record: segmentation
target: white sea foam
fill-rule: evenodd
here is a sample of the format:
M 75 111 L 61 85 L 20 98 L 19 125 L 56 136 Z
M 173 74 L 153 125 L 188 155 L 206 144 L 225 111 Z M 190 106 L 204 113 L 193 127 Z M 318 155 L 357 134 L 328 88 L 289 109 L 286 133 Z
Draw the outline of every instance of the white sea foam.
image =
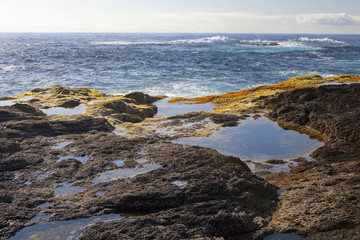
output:
M 165 95 L 169 97 L 194 97 L 212 95 L 217 95 L 232 91 L 237 90 L 239 85 L 236 83 L 232 83 L 221 81 L 225 78 L 217 77 L 210 77 L 206 78 L 192 79 L 187 79 L 187 81 L 181 81 L 168 83 L 165 85 L 161 83 L 151 86 L 147 87 L 144 89 L 138 89 L 139 91 L 143 91 L 151 95 Z
M 280 41 L 278 44 L 283 47 L 294 48 L 310 48 L 310 47 L 302 42 L 292 40 L 288 40 L 286 41 Z M 314 48 L 313 48 L 311 49 L 316 49 Z
M 9 66 L 2 65 L 4 66 L 0 66 L 1 71 L 4 73 L 14 71 L 19 67 L 15 65 L 7 65 Z
M 315 38 L 311 39 L 313 38 L 304 37 L 300 37 L 299 40 L 305 42 L 325 42 L 332 43 L 347 44 L 344 42 L 340 41 L 329 38 Z
M 208 37 L 196 39 L 191 39 L 177 40 L 171 41 L 168 43 L 179 44 L 225 44 L 229 42 L 229 41 L 233 41 L 235 40 L 228 38 L 230 37 L 221 36 L 217 35 L 219 36 Z
M 277 41 L 272 41 L 264 39 L 244 40 L 237 40 L 224 36 L 217 35 L 215 36 L 207 37 L 191 39 L 182 39 L 167 41 L 133 41 L 134 42 L 126 41 L 107 41 L 93 42 L 89 42 L 89 44 L 98 45 L 121 45 L 125 46 L 132 45 L 167 45 L 190 44 L 194 45 L 199 44 L 223 44 L 246 45 L 250 45 L 251 43 L 260 44 L 269 44 Z M 299 47 L 303 48 L 307 48 L 311 47 L 306 43 L 313 42 L 322 42 L 342 44 L 347 44 L 344 42 L 340 41 L 329 38 L 317 38 L 301 37 L 297 39 L 292 39 L 276 42 L 282 47 L 288 47 L 295 48 Z
M 89 42 L 89 44 L 96 45 L 121 45 L 125 46 L 132 45 L 155 45 L 166 44 L 166 42 L 136 42 L 118 41 L 111 41 L 105 42 L 107 41 L 103 41 L 101 42 Z
M 161 42 L 159 41 L 149 41 L 139 42 L 133 41 L 135 42 L 123 41 L 107 41 L 93 42 L 89 42 L 89 44 L 96 45 L 125 45 L 123 46 L 132 45 L 167 45 L 188 44 L 224 44 L 228 43 L 232 41 L 237 41 L 225 36 L 213 36 L 211 37 L 207 37 L 195 39 L 184 39 L 168 41 Z
M 335 77 L 336 75 L 329 73 L 324 73 L 316 71 L 308 71 L 290 70 L 287 70 L 283 71 L 278 71 L 272 72 L 277 75 L 289 77 L 294 76 L 300 76 L 315 75 L 319 75 L 323 77 L 323 78 L 328 77 Z

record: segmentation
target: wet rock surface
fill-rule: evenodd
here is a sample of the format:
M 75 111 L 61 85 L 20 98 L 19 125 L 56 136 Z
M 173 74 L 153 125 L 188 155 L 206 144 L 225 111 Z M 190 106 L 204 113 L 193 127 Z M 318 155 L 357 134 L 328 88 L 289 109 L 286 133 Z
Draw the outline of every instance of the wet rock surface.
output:
M 248 167 L 238 158 L 222 155 L 214 150 L 198 147 L 186 147 L 155 136 L 129 138 L 112 133 L 113 128 L 105 118 L 94 118 L 90 116 L 76 115 L 64 118 L 50 118 L 34 107 L 22 103 L 12 106 L 0 108 L 3 113 L 0 125 L 1 130 L 0 159 L 0 206 L 1 210 L 0 219 L 1 239 L 7 239 L 26 226 L 31 219 L 31 223 L 37 223 L 36 217 L 40 213 L 47 217 L 49 221 L 57 221 L 86 218 L 111 213 L 117 213 L 127 218 L 121 220 L 97 224 L 87 228 L 81 238 L 86 239 L 125 238 L 129 239 L 144 238 L 171 239 L 180 238 L 227 237 L 260 234 L 266 231 L 269 219 L 275 208 L 276 187 L 251 173 Z M 148 166 L 156 167 L 140 174 L 118 175 L 122 171 L 134 171 Z M 104 173 L 115 175 L 103 181 L 95 181 Z M 187 183 L 180 186 L 173 184 L 174 180 Z M 38 207 L 45 203 L 52 203 L 43 208 Z M 60 187 L 63 193 L 56 195 Z M 121 159 L 123 164 L 114 164 Z
M 218 112 L 195 112 L 156 119 L 145 119 L 156 114 L 156 106 L 151 105 L 155 98 L 138 92 L 123 96 L 109 96 L 88 88 L 69 88 L 58 86 L 45 89 L 35 89 L 26 94 L 13 97 L 20 103 L 0 108 L 0 239 L 8 239 L 26 226 L 39 222 L 35 216 L 46 216 L 46 221 L 58 221 L 80 219 L 115 213 L 126 218 L 107 222 L 94 224 L 85 228 L 79 239 L 262 239 L 275 230 L 280 233 L 295 232 L 309 239 L 359 239 L 360 207 L 359 119 L 359 85 L 335 85 L 301 89 L 288 92 L 298 83 L 293 79 L 289 79 L 278 94 L 267 92 L 264 98 L 253 89 L 243 93 L 229 94 L 222 98 L 231 104 L 223 106 L 230 111 Z M 176 144 L 171 141 L 180 137 L 207 136 L 221 127 L 235 126 L 252 113 L 263 113 L 265 108 L 269 111 L 267 115 L 278 121 L 286 128 L 297 130 L 326 141 L 324 146 L 310 154 L 318 161 L 309 162 L 303 157 L 287 160 L 299 164 L 287 173 L 270 173 L 271 169 L 284 162 L 280 159 L 270 159 L 271 165 L 249 160 L 260 170 L 255 174 L 238 158 L 223 155 L 212 149 Z M 58 107 L 71 108 L 84 104 L 88 107 L 84 113 L 67 116 L 48 116 L 39 109 Z M 312 84 L 317 81 L 325 81 L 319 75 L 299 78 Z M 350 76 L 334 78 L 334 81 L 346 81 Z M 258 88 L 262 91 L 270 91 L 272 86 Z M 279 195 L 278 187 L 286 191 Z M 236 107 L 235 115 L 229 107 Z M 256 119 L 261 115 L 252 115 Z
M 300 163 L 299 167 L 291 169 L 290 174 L 280 173 L 263 176 L 266 180 L 288 191 L 279 196 L 280 201 L 271 221 L 271 226 L 281 232 L 288 232 L 295 231 L 307 236 L 307 239 L 358 239 L 360 222 L 360 190 L 360 177 L 359 146 L 360 86 L 354 85 L 320 86 L 322 87 L 301 89 L 282 93 L 267 102 L 267 107 L 270 111 L 269 116 L 276 119 L 306 130 L 315 130 L 327 140 L 324 146 L 314 151 L 312 155 L 318 162 Z

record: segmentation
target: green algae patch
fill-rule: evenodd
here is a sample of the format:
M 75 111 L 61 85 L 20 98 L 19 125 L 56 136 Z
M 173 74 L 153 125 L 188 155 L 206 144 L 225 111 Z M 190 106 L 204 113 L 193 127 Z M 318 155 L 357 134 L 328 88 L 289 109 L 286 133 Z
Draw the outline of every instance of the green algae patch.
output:
M 353 83 L 360 82 L 360 77 L 356 75 L 343 75 L 336 77 L 331 77 L 323 78 L 318 75 L 310 75 L 308 76 L 303 76 L 291 78 L 277 84 L 268 86 L 266 85 L 259 86 L 252 88 L 235 92 L 231 92 L 220 95 L 212 95 L 203 97 L 187 98 L 183 98 L 179 97 L 170 99 L 168 103 L 188 103 L 201 104 L 210 102 L 216 105 L 216 107 L 213 112 L 222 113 L 230 113 L 230 112 L 243 114 L 248 113 L 264 112 L 264 100 L 280 93 L 286 91 L 310 87 L 316 87 L 331 83 Z

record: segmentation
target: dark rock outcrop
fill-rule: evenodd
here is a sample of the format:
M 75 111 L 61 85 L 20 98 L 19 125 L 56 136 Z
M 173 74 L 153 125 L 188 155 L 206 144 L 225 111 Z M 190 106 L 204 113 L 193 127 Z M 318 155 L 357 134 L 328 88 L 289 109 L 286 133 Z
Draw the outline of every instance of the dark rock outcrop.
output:
M 316 88 L 310 88 L 300 89 L 289 92 L 280 93 L 277 97 L 270 100 L 266 103 L 269 110 L 270 110 L 269 117 L 285 122 L 289 122 L 300 125 L 304 125 L 316 130 L 330 139 L 336 139 L 343 140 L 349 143 L 353 143 L 360 144 L 360 122 L 357 120 L 360 119 L 360 84 L 350 84 L 352 85 L 324 86 Z
M 270 111 L 269 116 L 295 128 L 301 128 L 305 131 L 314 130 L 326 140 L 325 145 L 313 152 L 312 156 L 320 161 L 308 163 L 303 162 L 296 168 L 291 169 L 290 174 L 281 173 L 266 175 L 265 179 L 283 189 L 289 190 L 279 196 L 280 201 L 277 210 L 273 216 L 271 224 L 277 231 L 283 232 L 296 231 L 307 236 L 307 239 L 358 239 L 360 222 L 360 190 L 360 164 L 359 160 L 360 152 L 360 84 L 347 85 L 325 86 L 302 89 L 282 93 L 267 102 L 267 107 Z
M 150 95 L 142 93 L 143 92 L 132 92 L 126 95 L 125 96 L 125 97 L 133 99 L 139 104 L 151 104 L 160 99 L 159 97 L 150 96 Z

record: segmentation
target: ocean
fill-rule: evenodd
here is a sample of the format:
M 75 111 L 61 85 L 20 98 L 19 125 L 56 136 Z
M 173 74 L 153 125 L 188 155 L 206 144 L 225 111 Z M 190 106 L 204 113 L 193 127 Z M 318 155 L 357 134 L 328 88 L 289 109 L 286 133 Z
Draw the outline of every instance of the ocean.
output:
M 314 74 L 324 77 L 346 74 L 360 74 L 360 35 L 252 34 L 161 34 L 69 33 L 0 33 L 0 97 L 9 96 L 25 92 L 34 88 L 61 85 L 71 87 L 88 86 L 108 94 L 124 94 L 134 91 L 141 91 L 153 95 L 159 95 L 191 97 L 227 93 L 265 84 L 274 84 L 291 77 Z

